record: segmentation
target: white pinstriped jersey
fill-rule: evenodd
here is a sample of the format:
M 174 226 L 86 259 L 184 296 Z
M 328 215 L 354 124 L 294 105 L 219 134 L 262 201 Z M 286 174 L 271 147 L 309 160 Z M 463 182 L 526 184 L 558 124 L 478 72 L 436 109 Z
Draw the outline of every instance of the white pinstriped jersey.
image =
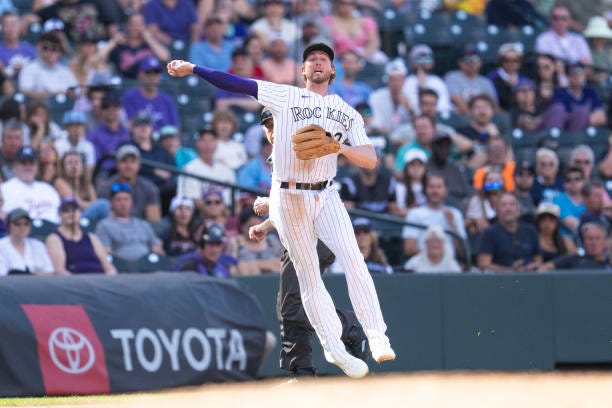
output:
M 272 173 L 272 179 L 283 181 L 308 182 L 318 182 L 332 179 L 336 176 L 337 166 L 337 153 L 306 161 L 298 160 L 292 147 L 291 136 L 294 131 L 311 124 L 316 124 L 327 130 L 333 135 L 339 132 L 348 137 L 348 143 L 352 146 L 371 144 L 365 132 L 364 124 L 361 115 L 337 95 L 322 96 L 303 88 L 257 80 L 258 86 L 258 101 L 271 110 L 274 118 L 274 145 L 272 155 L 274 165 Z

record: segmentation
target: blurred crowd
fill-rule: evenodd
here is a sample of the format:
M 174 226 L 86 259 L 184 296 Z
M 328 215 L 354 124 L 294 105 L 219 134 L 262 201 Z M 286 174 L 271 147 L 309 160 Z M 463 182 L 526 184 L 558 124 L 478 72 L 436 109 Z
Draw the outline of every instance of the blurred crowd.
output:
M 362 210 L 353 221 L 358 244 L 372 273 L 492 271 L 542 271 L 573 268 L 609 269 L 612 238 L 612 136 L 610 129 L 612 50 L 612 1 L 490 0 L 302 0 L 5 0 L 0 2 L 0 205 L 0 276 L 12 274 L 118 273 L 151 270 L 187 270 L 223 278 L 279 272 L 282 246 L 274 233 L 262 241 L 250 240 L 248 230 L 263 220 L 251 209 L 257 195 L 265 195 L 271 186 L 270 145 L 264 135 L 260 104 L 248 96 L 217 90 L 194 77 L 173 80 L 165 74 L 165 63 L 177 58 L 241 76 L 301 86 L 301 52 L 311 42 L 326 42 L 335 48 L 337 75 L 329 91 L 340 95 L 360 113 L 381 160 L 375 169 L 356 168 L 341 157 L 335 184 L 347 208 Z M 473 21 L 483 28 L 472 37 L 443 48 L 424 26 L 435 20 Z M 517 40 L 510 33 L 527 33 L 532 41 Z M 343 265 L 334 263 L 331 272 L 344 273 Z M 374 215 L 394 215 L 398 223 Z

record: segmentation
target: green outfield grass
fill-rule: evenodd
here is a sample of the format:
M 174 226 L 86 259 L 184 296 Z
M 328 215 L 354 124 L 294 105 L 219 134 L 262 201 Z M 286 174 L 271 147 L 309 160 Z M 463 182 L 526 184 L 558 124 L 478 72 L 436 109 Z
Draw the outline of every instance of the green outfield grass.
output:
M 14 406 L 18 407 L 29 406 L 50 406 L 64 404 L 83 404 L 99 402 L 110 402 L 114 399 L 120 399 L 123 401 L 127 400 L 132 397 L 134 398 L 145 394 L 140 393 L 138 394 L 127 394 L 105 395 L 83 396 L 42 397 L 28 397 L 6 398 L 0 398 L 0 407 L 10 407 Z

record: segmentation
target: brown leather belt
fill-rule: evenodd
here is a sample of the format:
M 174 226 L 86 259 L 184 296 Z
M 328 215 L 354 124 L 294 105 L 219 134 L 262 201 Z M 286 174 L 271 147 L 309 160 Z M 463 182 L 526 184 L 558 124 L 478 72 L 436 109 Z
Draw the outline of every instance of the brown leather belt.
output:
M 322 190 L 332 185 L 333 181 L 329 180 L 327 181 L 318 182 L 310 183 L 302 183 L 300 182 L 292 183 L 284 181 L 280 183 L 280 188 L 286 189 L 293 188 L 301 190 Z

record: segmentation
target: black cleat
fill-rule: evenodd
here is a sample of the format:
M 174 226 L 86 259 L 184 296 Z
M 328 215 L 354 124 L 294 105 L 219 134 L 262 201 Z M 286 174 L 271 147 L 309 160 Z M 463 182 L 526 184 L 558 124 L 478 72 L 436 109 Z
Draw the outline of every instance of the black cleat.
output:
M 353 325 L 347 334 L 346 338 L 344 342 L 347 351 L 353 356 L 357 358 L 362 360 L 367 363 L 369 352 L 369 345 L 367 337 L 365 333 L 361 327 L 357 325 Z

